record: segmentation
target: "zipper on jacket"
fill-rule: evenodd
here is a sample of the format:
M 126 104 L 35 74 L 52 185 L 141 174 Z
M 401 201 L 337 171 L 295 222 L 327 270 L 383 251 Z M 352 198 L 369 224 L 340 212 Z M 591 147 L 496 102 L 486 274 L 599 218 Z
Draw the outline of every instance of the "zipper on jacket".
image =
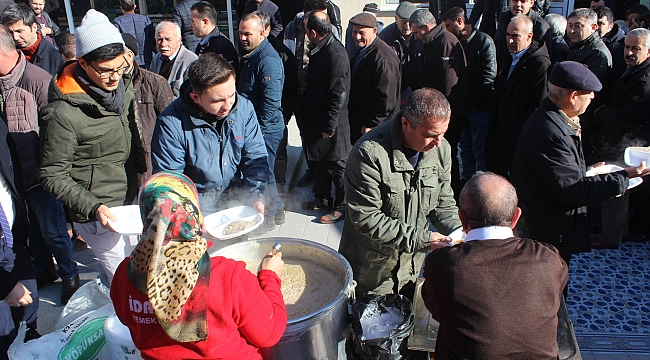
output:
M 123 131 L 125 137 L 126 145 L 127 145 L 126 150 L 124 161 L 127 162 L 130 156 L 132 145 L 130 141 L 133 137 L 129 138 L 130 133 L 132 135 L 129 127 L 125 125 L 124 118 L 123 120 L 122 114 L 119 114 L 119 118 L 122 125 Z M 128 134 L 127 132 L 128 129 Z

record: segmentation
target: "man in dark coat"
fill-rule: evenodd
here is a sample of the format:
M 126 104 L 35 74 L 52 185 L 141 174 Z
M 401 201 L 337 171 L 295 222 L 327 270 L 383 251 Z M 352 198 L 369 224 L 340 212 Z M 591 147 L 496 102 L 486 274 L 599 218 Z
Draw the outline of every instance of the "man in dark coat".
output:
M 379 37 L 391 47 L 395 52 L 400 61 L 402 70 L 401 89 L 401 100 L 405 101 L 406 97 L 415 87 L 420 81 L 423 75 L 424 66 L 423 63 L 423 42 L 415 38 L 412 34 L 410 26 L 410 17 L 418 8 L 412 3 L 405 1 L 399 4 L 395 12 L 395 22 L 387 26 L 379 33 Z
M 600 126 L 600 137 L 601 148 L 613 148 L 622 149 L 633 139 L 646 143 L 650 141 L 650 30 L 640 28 L 630 31 L 625 40 L 627 49 L 625 61 L 628 66 L 626 72 L 615 83 L 615 87 L 605 106 L 596 110 L 596 118 Z M 621 157 L 622 151 L 616 154 L 617 158 Z M 602 152 L 601 156 L 609 155 Z
M 506 37 L 508 25 L 513 17 L 519 15 L 524 15 L 529 17 L 533 22 L 533 40 L 542 44 L 546 45 L 548 54 L 552 53 L 552 35 L 548 23 L 535 12 L 532 8 L 535 0 L 510 0 L 510 9 L 502 13 L 499 17 L 498 24 L 500 24 L 495 42 L 497 51 L 497 64 L 500 69 L 510 59 L 508 45 L 508 40 Z
M 361 13 L 351 18 L 350 22 L 353 26 L 353 37 L 359 48 L 351 63 L 351 87 L 348 107 L 350 124 L 350 138 L 352 145 L 364 134 L 380 124 L 391 118 L 399 111 L 400 103 L 400 86 L 401 72 L 399 60 L 391 48 L 377 36 L 376 19 L 373 15 L 366 13 Z
M 588 66 L 592 73 L 594 73 L 602 84 L 606 84 L 612 67 L 612 56 L 597 32 L 598 26 L 598 19 L 596 14 L 593 10 L 585 8 L 580 8 L 572 11 L 567 18 L 567 33 L 572 45 L 567 60 L 579 62 Z
M 31 8 L 25 4 L 17 4 L 8 6 L 2 11 L 1 20 L 2 24 L 6 27 L 14 37 L 14 41 L 17 47 L 25 56 L 29 62 L 43 69 L 52 75 L 56 74 L 59 68 L 62 63 L 62 59 L 57 48 L 50 42 L 46 40 L 44 41 L 38 29 L 39 26 L 36 20 L 35 15 Z
M 426 257 L 422 297 L 427 308 L 440 324 L 435 348 L 436 360 L 459 359 L 520 359 L 524 358 L 553 360 L 558 359 L 557 335 L 558 317 L 563 289 L 568 280 L 568 267 L 554 247 L 531 239 L 515 237 L 512 230 L 516 226 L 522 211 L 517 206 L 517 194 L 515 189 L 505 178 L 489 172 L 479 172 L 467 182 L 460 194 L 459 218 L 467 235 L 463 243 L 435 250 Z
M 190 16 L 191 26 L 195 36 L 199 37 L 201 40 L 195 49 L 191 49 L 198 55 L 211 52 L 220 55 L 230 62 L 235 69 L 238 69 L 239 61 L 236 49 L 231 41 L 223 34 L 219 30 L 217 26 L 217 14 L 213 4 L 203 1 L 192 5 Z
M 614 23 L 615 19 L 611 10 L 606 7 L 597 7 L 595 10 L 598 20 L 598 27 L 597 31 L 601 39 L 609 50 L 612 57 L 612 68 L 610 74 L 608 83 L 604 85 L 604 90 L 611 90 L 613 83 L 622 75 L 626 68 L 625 56 L 624 52 L 626 35 L 622 28 L 618 24 Z
M 593 92 L 601 90 L 602 86 L 595 75 L 585 66 L 577 62 L 565 61 L 555 66 L 549 76 L 549 95 L 524 126 L 516 149 L 511 178 L 518 191 L 519 204 L 522 209 L 522 220 L 516 228 L 518 236 L 532 238 L 554 245 L 568 265 L 572 254 L 588 249 L 589 233 L 586 206 L 599 204 L 626 191 L 629 178 L 650 174 L 650 168 L 645 168 L 645 164 L 615 172 L 587 177 L 581 142 L 579 117 L 586 109 L 593 97 Z
M 35 278 L 36 274 L 32 264 L 27 244 L 29 226 L 20 177 L 20 162 L 17 157 L 16 145 L 9 135 L 9 131 L 4 121 L 0 121 L 0 177 L 2 198 L 0 209 L 4 222 L 0 219 L 0 277 L 0 310 L 0 359 L 7 359 L 7 350 L 16 336 L 20 321 L 25 321 L 27 325 L 26 341 L 40 337 L 36 329 L 36 324 L 39 302 L 37 286 Z
M 451 173 L 451 181 L 455 194 L 459 193 L 461 187 L 459 165 L 457 154 L 458 144 L 461 132 L 467 123 L 471 107 L 468 100 L 471 96 L 469 84 L 470 80 L 464 51 L 462 45 L 456 36 L 446 30 L 446 24 L 442 22 L 436 26 L 436 20 L 428 10 L 421 9 L 414 12 L 410 19 L 413 32 L 417 38 L 424 42 L 424 67 L 421 87 L 427 87 L 436 89 L 443 93 L 448 100 L 452 109 L 450 124 L 445 136 L 451 147 L 452 166 Z
M 342 220 L 346 207 L 343 176 L 350 147 L 350 133 L 347 106 L 347 96 L 350 87 L 349 64 L 346 50 L 340 42 L 335 39 L 331 32 L 331 24 L 327 15 L 315 11 L 309 15 L 306 25 L 308 38 L 313 46 L 310 52 L 310 66 L 308 71 L 306 96 L 307 116 L 310 120 L 310 126 L 300 130 L 304 138 L 305 153 L 308 160 L 313 161 L 316 180 L 314 188 L 315 201 L 323 202 L 326 198 L 332 205 L 332 211 L 318 219 L 322 223 L 332 223 Z M 332 182 L 335 189 L 335 199 L 332 203 L 331 192 Z
M 467 181 L 475 171 L 485 170 L 484 154 L 485 150 L 485 143 L 490 123 L 490 118 L 493 107 L 494 83 L 497 73 L 495 44 L 487 34 L 475 29 L 471 24 L 465 22 L 465 13 L 462 8 L 454 7 L 445 13 L 443 17 L 447 30 L 458 38 L 464 50 L 468 65 L 469 87 L 470 91 L 469 95 L 471 110 L 468 116 L 468 121 L 461 131 L 459 142 L 460 153 L 462 164 L 461 179 Z
M 496 113 L 492 119 L 486 147 L 486 165 L 489 170 L 509 178 L 515 149 L 523 125 L 547 95 L 547 71 L 550 65 L 550 59 L 545 45 L 539 43 L 533 40 L 533 22 L 527 17 L 522 15 L 513 18 L 508 26 L 510 58 L 499 70 L 496 81 Z

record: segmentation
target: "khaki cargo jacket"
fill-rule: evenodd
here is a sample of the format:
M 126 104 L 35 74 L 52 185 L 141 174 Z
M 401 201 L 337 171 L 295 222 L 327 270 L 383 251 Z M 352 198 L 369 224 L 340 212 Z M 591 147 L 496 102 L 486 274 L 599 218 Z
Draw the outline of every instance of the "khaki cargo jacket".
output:
M 396 117 L 372 130 L 358 141 L 349 155 L 345 175 L 345 187 L 347 208 L 339 251 L 351 264 L 359 293 L 371 292 L 378 294 L 397 293 L 410 282 L 414 283 L 420 271 L 430 240 L 429 220 L 440 233 L 447 235 L 461 226 L 457 213 L 457 209 L 450 183 L 451 156 L 449 143 L 444 139 L 442 146 L 421 154 L 415 169 L 404 155 L 400 138 L 402 112 Z

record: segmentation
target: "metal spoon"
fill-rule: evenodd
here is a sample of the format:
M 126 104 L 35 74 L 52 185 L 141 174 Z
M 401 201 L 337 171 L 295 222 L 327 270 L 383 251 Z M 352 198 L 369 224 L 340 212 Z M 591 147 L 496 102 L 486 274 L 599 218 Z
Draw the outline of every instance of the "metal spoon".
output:
M 281 252 L 282 248 L 281 244 L 277 243 L 275 243 L 272 248 L 272 252 L 274 256 L 275 255 L 279 252 Z

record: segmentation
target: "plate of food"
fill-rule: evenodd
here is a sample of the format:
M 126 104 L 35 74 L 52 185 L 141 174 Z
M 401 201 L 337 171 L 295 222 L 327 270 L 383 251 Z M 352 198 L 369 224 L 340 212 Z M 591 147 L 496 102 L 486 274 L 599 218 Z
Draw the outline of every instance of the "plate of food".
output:
M 143 230 L 143 223 L 141 217 L 139 205 L 128 205 L 124 206 L 111 207 L 110 209 L 114 216 L 116 217 L 117 221 L 108 220 L 111 227 L 115 232 L 125 235 L 141 235 Z
M 650 147 L 629 147 L 625 149 L 624 156 L 624 160 L 627 165 L 632 166 L 639 166 L 642 161 L 646 161 L 646 167 L 650 165 Z
M 240 236 L 252 231 L 261 225 L 264 219 L 262 214 L 258 213 L 255 209 L 249 206 L 237 206 L 208 215 L 204 219 L 205 228 L 208 234 L 219 240 L 226 240 Z
M 451 239 L 452 241 L 450 244 L 451 246 L 460 244 L 460 243 L 464 242 L 466 235 L 463 230 L 462 227 L 460 227 L 448 235 Z
M 615 165 L 607 164 L 598 167 L 592 168 L 586 172 L 586 176 L 594 176 L 596 175 L 610 173 L 622 170 L 624 169 L 622 167 Z M 630 178 L 628 182 L 628 190 L 633 188 L 639 185 L 643 182 L 643 179 L 639 177 L 635 178 Z

